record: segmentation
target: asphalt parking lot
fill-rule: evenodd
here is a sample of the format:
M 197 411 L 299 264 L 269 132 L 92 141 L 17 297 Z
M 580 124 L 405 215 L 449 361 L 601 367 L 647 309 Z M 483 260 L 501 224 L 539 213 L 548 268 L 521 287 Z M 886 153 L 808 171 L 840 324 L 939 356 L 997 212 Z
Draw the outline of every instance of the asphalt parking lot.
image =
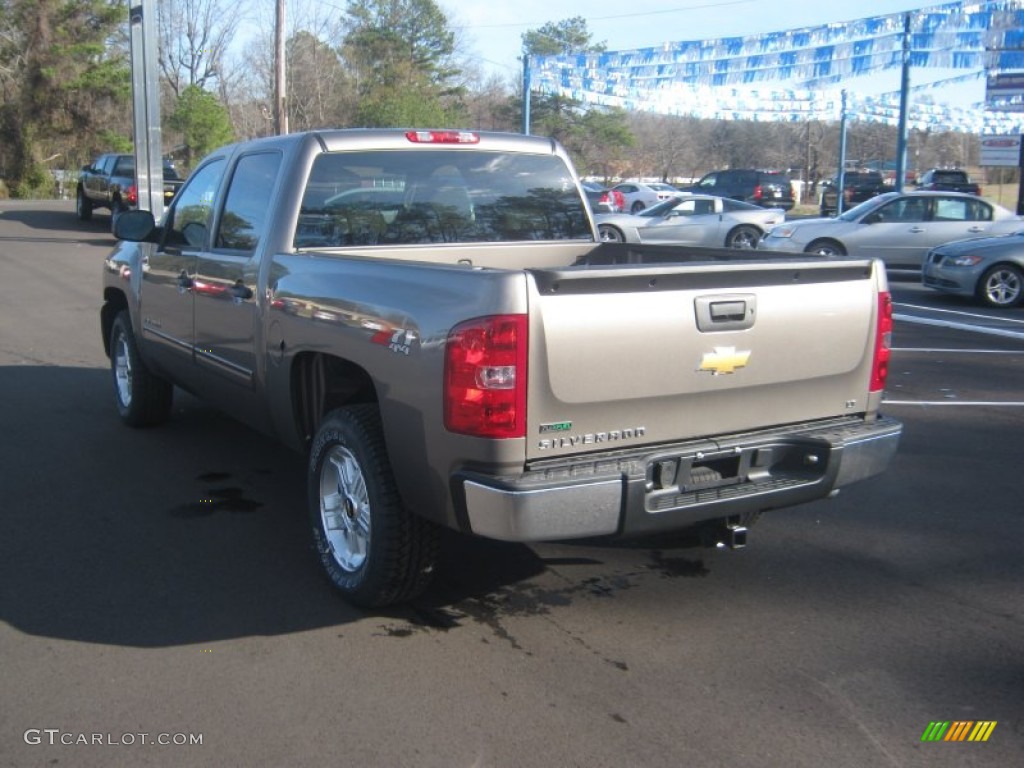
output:
M 5 438 L 0 446 L 0 766 L 280 766 L 738 767 L 1009 766 L 1024 764 L 1024 517 L 1019 470 L 1024 419 L 1024 311 L 998 313 L 903 282 L 893 283 L 897 320 L 886 411 L 906 423 L 901 449 L 890 471 L 833 499 L 764 515 L 742 551 L 718 552 L 679 542 L 604 547 L 571 543 L 524 546 L 448 536 L 437 583 L 414 605 L 382 611 L 356 610 L 335 596 L 317 570 L 303 521 L 304 459 L 183 395 L 171 423 L 154 430 L 129 431 L 117 420 L 98 328 L 100 263 L 113 244 L 105 215 L 79 224 L 69 203 L 0 202 L 0 423 Z M 985 743 L 921 741 L 934 721 L 995 722 Z

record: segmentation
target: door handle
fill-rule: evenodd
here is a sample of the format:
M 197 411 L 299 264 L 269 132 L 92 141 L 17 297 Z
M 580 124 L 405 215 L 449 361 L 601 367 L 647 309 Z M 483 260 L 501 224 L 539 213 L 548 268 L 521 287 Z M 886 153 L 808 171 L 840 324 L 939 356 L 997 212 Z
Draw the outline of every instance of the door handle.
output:
M 913 227 L 909 229 L 910 234 L 911 233 L 920 233 L 924 232 L 923 228 L 916 226 Z
M 976 233 L 980 233 L 985 231 L 986 230 L 982 227 L 977 226 L 973 226 L 967 229 L 968 232 Z
M 185 270 L 182 270 L 177 277 L 177 286 L 181 291 L 193 289 L 194 285 L 192 278 L 190 278 Z

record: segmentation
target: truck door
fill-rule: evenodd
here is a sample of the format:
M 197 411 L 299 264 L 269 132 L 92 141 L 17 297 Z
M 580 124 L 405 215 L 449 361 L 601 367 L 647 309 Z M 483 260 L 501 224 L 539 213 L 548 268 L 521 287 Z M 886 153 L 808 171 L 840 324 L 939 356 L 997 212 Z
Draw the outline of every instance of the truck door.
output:
M 256 321 L 258 304 L 257 287 L 260 243 L 268 221 L 270 201 L 281 163 L 281 152 L 265 151 L 240 155 L 231 174 L 223 208 L 218 218 L 211 248 L 199 256 L 193 288 L 195 304 L 196 359 L 200 367 L 210 369 L 239 384 L 251 387 L 255 368 Z
M 225 165 L 223 158 L 216 158 L 194 172 L 166 215 L 162 240 L 149 254 L 143 268 L 143 285 L 141 293 L 143 337 L 153 342 L 153 349 L 166 359 L 171 357 L 171 364 L 180 366 L 183 358 L 191 362 L 194 343 L 194 319 L 195 279 L 199 256 L 207 242 L 215 197 Z

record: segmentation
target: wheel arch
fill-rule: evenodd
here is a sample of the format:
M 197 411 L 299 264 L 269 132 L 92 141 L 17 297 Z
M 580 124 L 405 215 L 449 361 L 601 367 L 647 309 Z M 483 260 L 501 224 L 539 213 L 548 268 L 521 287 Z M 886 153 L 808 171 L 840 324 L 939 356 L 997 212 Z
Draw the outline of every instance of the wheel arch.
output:
M 130 311 L 127 298 L 124 292 L 115 288 L 107 287 L 104 291 L 104 303 L 100 311 L 101 331 L 104 351 L 110 358 L 110 337 L 114 321 L 118 314 L 124 309 Z
M 315 435 L 320 424 L 328 413 L 342 406 L 362 403 L 379 404 L 379 398 L 374 380 L 363 367 L 344 358 L 319 352 L 304 351 L 295 355 L 291 363 L 289 381 L 292 411 L 296 433 L 307 447 Z
M 804 250 L 804 253 L 812 254 L 816 252 L 819 247 L 827 245 L 835 247 L 841 255 L 845 255 L 849 252 L 842 242 L 831 237 L 820 237 L 811 241 Z

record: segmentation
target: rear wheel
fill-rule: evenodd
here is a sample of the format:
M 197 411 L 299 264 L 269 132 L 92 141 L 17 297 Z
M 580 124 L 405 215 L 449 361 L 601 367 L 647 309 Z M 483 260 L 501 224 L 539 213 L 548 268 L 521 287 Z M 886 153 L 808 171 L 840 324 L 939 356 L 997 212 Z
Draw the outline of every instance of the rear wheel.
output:
M 117 408 L 121 419 L 127 424 L 134 427 L 152 426 L 163 422 L 169 417 L 173 402 L 173 386 L 166 380 L 152 373 L 141 359 L 131 325 L 130 316 L 126 310 L 120 312 L 113 322 L 109 344 L 111 369 Z
M 387 455 L 378 411 L 375 405 L 363 404 L 336 409 L 326 416 L 313 442 L 308 469 L 309 513 L 317 554 L 330 581 L 352 603 L 369 607 L 411 600 L 425 589 L 432 575 L 437 555 L 439 537 L 437 526 L 407 510 L 400 499 Z
M 92 205 L 90 200 L 85 196 L 82 188 L 78 187 L 76 194 L 76 214 L 79 220 L 84 221 L 89 221 L 92 216 Z
M 631 213 L 635 214 L 645 209 L 645 204 L 640 201 L 635 201 L 631 207 Z
M 749 225 L 741 225 L 732 230 L 727 237 L 725 242 L 726 247 L 742 249 L 755 249 L 763 233 L 756 227 Z
M 816 254 L 822 256 L 846 256 L 847 252 L 841 244 L 833 240 L 819 240 L 811 242 L 805 249 L 804 252 L 810 254 Z
M 996 308 L 1011 308 L 1020 305 L 1024 296 L 1022 289 L 1024 281 L 1024 274 L 1019 268 L 1009 264 L 994 265 L 985 272 L 978 284 L 977 290 L 978 298 L 988 306 Z
M 625 242 L 625 237 L 622 231 L 613 225 L 603 224 L 599 226 L 599 233 L 602 242 Z

